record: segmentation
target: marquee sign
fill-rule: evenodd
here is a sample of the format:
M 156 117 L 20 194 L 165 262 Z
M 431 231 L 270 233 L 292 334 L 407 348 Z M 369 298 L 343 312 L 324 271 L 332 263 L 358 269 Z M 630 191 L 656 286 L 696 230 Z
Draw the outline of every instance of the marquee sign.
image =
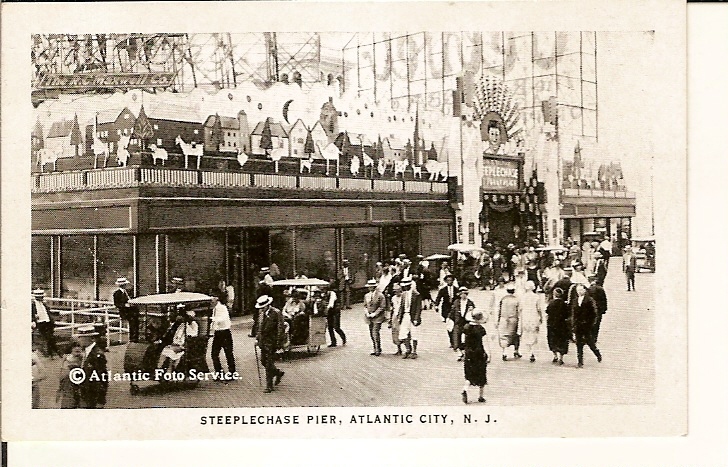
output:
M 173 84 L 175 72 L 129 73 L 94 73 L 60 74 L 46 74 L 39 79 L 34 86 L 36 90 L 51 90 L 82 91 L 101 88 L 127 89 L 132 88 L 164 88 Z
M 484 193 L 493 192 L 517 192 L 520 188 L 520 177 L 519 162 L 516 160 L 508 160 L 483 158 L 483 171 L 482 188 Z

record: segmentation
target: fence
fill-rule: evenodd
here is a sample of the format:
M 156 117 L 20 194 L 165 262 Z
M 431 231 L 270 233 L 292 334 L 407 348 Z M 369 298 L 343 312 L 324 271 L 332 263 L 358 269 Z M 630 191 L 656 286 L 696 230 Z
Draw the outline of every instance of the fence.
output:
M 79 334 L 77 329 L 91 325 L 103 325 L 106 333 L 105 337 L 108 344 L 115 343 L 124 343 L 127 339 L 129 330 L 122 321 L 115 306 L 111 302 L 60 298 L 46 298 L 45 302 L 51 313 L 58 316 L 55 325 L 55 332 L 68 331 L 71 339 L 75 339 Z M 115 335 L 116 339 L 112 340 Z
M 396 180 L 295 175 L 221 171 L 202 171 L 156 167 L 121 167 L 68 172 L 36 174 L 31 176 L 31 191 L 40 192 L 68 191 L 98 188 L 135 187 L 142 185 L 224 187 L 254 187 L 338 191 L 368 191 L 393 193 L 397 192 L 447 194 L 448 183 L 413 180 Z

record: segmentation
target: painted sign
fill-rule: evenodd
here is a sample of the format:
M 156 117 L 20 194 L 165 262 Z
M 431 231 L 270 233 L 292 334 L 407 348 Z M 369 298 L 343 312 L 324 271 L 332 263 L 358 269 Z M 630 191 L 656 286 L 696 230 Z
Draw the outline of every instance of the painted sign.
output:
M 101 88 L 114 88 L 118 89 L 167 87 L 174 83 L 175 72 L 129 73 L 93 73 L 59 74 L 47 74 L 42 76 L 34 86 L 35 90 L 45 90 L 60 89 L 68 91 L 78 91 Z
M 519 190 L 520 186 L 519 165 L 517 161 L 483 158 L 483 171 L 482 188 L 484 193 L 493 192 L 515 192 Z

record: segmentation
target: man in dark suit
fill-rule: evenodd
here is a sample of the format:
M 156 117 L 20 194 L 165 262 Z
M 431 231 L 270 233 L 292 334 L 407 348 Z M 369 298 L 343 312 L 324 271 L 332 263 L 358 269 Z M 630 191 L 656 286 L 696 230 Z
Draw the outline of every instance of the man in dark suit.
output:
M 342 267 L 339 272 L 337 280 L 339 287 L 338 291 L 342 301 L 343 306 L 347 309 L 351 309 L 350 303 L 351 299 L 351 285 L 353 282 L 353 274 L 349 265 L 349 261 L 347 259 L 343 259 L 342 263 Z
M 266 386 L 265 393 L 269 393 L 273 391 L 275 377 L 275 384 L 277 387 L 285 373 L 275 366 L 276 351 L 282 348 L 285 340 L 284 321 L 282 314 L 278 309 L 271 306 L 273 300 L 271 296 L 263 295 L 258 298 L 255 307 L 258 315 L 259 329 L 257 335 L 257 344 L 261 351 L 261 363 L 265 369 L 266 377 Z
M 31 303 L 31 325 L 32 329 L 37 329 L 42 338 L 45 342 L 47 355 L 52 358 L 56 355 L 63 357 L 63 354 L 57 348 L 55 340 L 55 326 L 53 318 L 49 310 L 44 301 L 45 294 L 43 289 L 38 288 L 33 291 L 33 295 Z
M 403 291 L 401 298 L 397 317 L 400 324 L 399 339 L 405 344 L 406 352 L 403 358 L 406 359 L 410 358 L 415 359 L 418 357 L 417 352 L 417 348 L 419 337 L 418 329 L 421 323 L 421 295 L 412 289 L 412 280 L 409 278 L 404 278 L 399 284 Z
M 453 302 L 447 319 L 452 321 L 452 331 L 451 335 L 452 339 L 451 343 L 454 350 L 460 353 L 458 361 L 462 361 L 463 357 L 463 350 L 461 349 L 463 328 L 471 318 L 471 314 L 475 308 L 475 304 L 468 297 L 469 291 L 466 286 L 461 286 L 458 291 L 459 295 Z
M 122 320 L 127 321 L 129 326 L 129 342 L 138 342 L 139 318 L 138 308 L 128 303 L 130 299 L 127 289 L 129 282 L 125 277 L 121 277 L 116 280 L 116 284 L 119 288 L 113 293 L 113 298 L 114 304 L 117 309 Z
M 80 385 L 80 393 L 81 407 L 90 409 L 103 408 L 106 404 L 106 396 L 108 388 L 107 369 L 107 361 L 103 347 L 103 338 L 105 332 L 92 333 L 89 337 L 82 337 L 81 340 L 87 342 L 87 339 L 91 341 L 84 349 L 84 356 L 82 366 L 86 378 Z
M 450 311 L 452 304 L 456 297 L 457 291 L 454 286 L 454 276 L 450 275 L 445 277 L 446 285 L 439 290 L 435 302 L 435 307 L 440 307 L 440 311 L 443 321 L 445 321 L 450 313 Z M 452 348 L 452 331 L 448 331 L 448 339 Z
M 608 303 L 607 297 L 604 288 L 596 283 L 596 276 L 590 276 L 590 286 L 586 293 L 595 301 L 597 313 L 592 335 L 594 339 L 595 344 L 597 343 L 601 323 L 603 316 L 607 311 Z
M 595 252 L 594 256 L 596 259 L 595 271 L 596 273 L 596 283 L 603 287 L 608 270 L 607 267 L 607 261 L 600 252 Z
M 571 302 L 572 327 L 577 348 L 578 368 L 583 367 L 583 351 L 584 345 L 588 346 L 597 358 L 598 362 L 602 362 L 602 356 L 599 350 L 596 346 L 593 332 L 597 317 L 597 307 L 593 299 L 587 295 L 587 290 L 585 284 L 575 284 L 576 298 Z

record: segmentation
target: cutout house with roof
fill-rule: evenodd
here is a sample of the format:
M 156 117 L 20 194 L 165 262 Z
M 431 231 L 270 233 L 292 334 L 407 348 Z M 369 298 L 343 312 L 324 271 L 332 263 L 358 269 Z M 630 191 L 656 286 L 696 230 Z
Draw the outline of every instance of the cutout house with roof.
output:
M 271 133 L 272 150 L 279 149 L 284 149 L 290 153 L 289 148 L 289 135 L 280 123 L 268 117 L 268 121 Z M 251 134 L 251 150 L 252 155 L 265 156 L 267 151 L 261 147 L 261 139 L 263 135 L 263 129 L 265 125 L 265 121 L 260 121 L 256 126 Z

